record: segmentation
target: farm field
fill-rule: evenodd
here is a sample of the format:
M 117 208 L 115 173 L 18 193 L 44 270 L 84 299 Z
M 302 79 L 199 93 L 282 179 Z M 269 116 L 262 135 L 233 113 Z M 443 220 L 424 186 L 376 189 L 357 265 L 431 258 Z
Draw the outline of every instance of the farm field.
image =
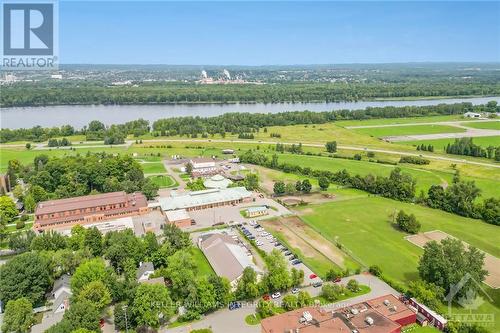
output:
M 177 182 L 171 177 L 167 175 L 155 175 L 157 176 L 152 176 L 148 177 L 152 182 L 156 184 L 161 188 L 167 188 L 171 187 L 178 186 Z
M 383 137 L 391 136 L 414 135 L 427 134 L 450 133 L 454 133 L 465 132 L 465 129 L 451 126 L 439 125 L 413 125 L 411 126 L 398 126 L 382 127 L 364 128 L 354 129 L 352 130 L 358 133 L 373 136 L 378 138 Z
M 442 139 L 426 140 L 404 141 L 398 142 L 398 144 L 409 145 L 415 146 L 422 144 L 428 145 L 429 144 L 434 145 L 436 152 L 440 152 L 445 148 L 448 143 L 452 143 L 456 140 L 451 138 L 449 139 Z M 477 137 L 473 138 L 473 142 L 478 145 L 483 147 L 494 146 L 500 146 L 500 136 L 491 136 L 489 137 Z M 466 156 L 454 155 L 448 155 L 448 156 L 457 158 L 461 158 Z
M 467 123 L 462 123 L 461 125 L 468 127 L 482 129 L 487 129 L 500 130 L 500 121 L 489 121 L 487 122 Z

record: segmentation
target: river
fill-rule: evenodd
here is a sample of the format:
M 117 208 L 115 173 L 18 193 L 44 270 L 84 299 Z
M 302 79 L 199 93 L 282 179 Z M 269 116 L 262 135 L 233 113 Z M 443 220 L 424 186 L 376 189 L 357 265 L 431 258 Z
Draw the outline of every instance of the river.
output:
M 231 112 L 272 113 L 308 110 L 318 112 L 344 109 L 353 110 L 369 107 L 398 106 L 417 106 L 434 105 L 442 103 L 450 104 L 464 102 L 470 102 L 474 104 L 483 104 L 495 99 L 500 104 L 500 97 L 479 97 L 473 98 L 430 99 L 406 101 L 372 101 L 324 103 L 286 103 L 266 104 L 262 103 L 248 104 L 176 104 L 154 105 L 82 105 L 60 106 L 30 107 L 0 108 L 0 128 L 28 128 L 39 125 L 43 127 L 59 126 L 69 124 L 79 129 L 93 120 L 99 120 L 107 125 L 121 123 L 142 118 L 151 122 L 162 118 L 186 116 L 215 116 Z

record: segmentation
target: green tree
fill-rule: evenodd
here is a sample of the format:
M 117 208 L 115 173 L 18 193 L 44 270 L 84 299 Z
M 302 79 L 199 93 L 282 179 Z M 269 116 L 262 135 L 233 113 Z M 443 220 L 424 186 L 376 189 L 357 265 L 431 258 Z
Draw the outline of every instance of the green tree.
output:
M 101 256 L 103 251 L 103 241 L 101 232 L 95 227 L 91 227 L 93 228 L 86 229 L 84 235 L 84 240 L 83 244 L 91 251 L 92 255 L 97 256 Z
M 286 191 L 286 187 L 285 183 L 281 181 L 278 181 L 274 183 L 273 190 L 275 195 L 280 196 L 278 195 L 283 195 Z
M 285 290 L 292 286 L 292 280 L 290 274 L 288 270 L 288 265 L 286 260 L 281 251 L 274 249 L 265 257 L 266 264 L 268 271 L 265 280 L 270 291 Z
M 132 258 L 137 266 L 142 261 L 145 255 L 145 247 L 141 240 L 134 235 L 132 230 L 128 229 L 127 230 L 115 232 L 107 232 L 105 242 L 106 245 L 105 256 L 110 262 L 117 272 L 121 274 L 123 272 L 125 260 L 128 258 Z
M 19 213 L 13 200 L 8 196 L 4 195 L 5 196 L 0 196 L 0 224 L 6 225 L 12 223 Z
M 470 246 L 466 249 L 462 241 L 457 239 L 447 238 L 438 243 L 435 241 L 428 242 L 424 247 L 424 253 L 420 259 L 418 268 L 420 277 L 427 282 L 432 283 L 448 292 L 450 287 L 458 283 L 467 273 L 472 277 L 458 292 L 457 297 L 464 296 L 466 291 L 477 291 L 479 283 L 483 281 L 487 273 L 483 268 L 485 254 L 474 247 Z
M 109 278 L 109 273 L 106 269 L 105 263 L 102 259 L 98 258 L 93 258 L 95 259 L 88 260 L 84 262 L 79 266 L 77 268 L 71 279 L 71 289 L 76 297 L 83 289 L 87 285 L 92 282 L 97 281 L 107 282 Z
M 194 281 L 195 281 L 196 263 L 189 250 L 185 249 L 175 252 L 168 260 L 168 266 L 166 269 L 166 276 L 172 283 L 171 289 L 173 298 L 177 300 L 186 297 L 189 291 L 187 287 L 193 285 Z
M 164 285 L 158 284 L 140 284 L 136 291 L 136 295 L 134 299 L 132 309 L 135 318 L 138 325 L 142 325 L 153 328 L 158 328 L 163 321 L 167 321 L 173 313 L 173 304 L 168 290 Z
M 290 272 L 291 278 L 291 286 L 293 287 L 297 287 L 301 285 L 303 283 L 304 279 L 304 271 L 302 270 L 297 270 L 296 268 L 292 268 Z
M 330 182 L 327 177 L 320 177 L 318 180 L 318 184 L 323 191 L 327 190 L 330 184 Z
M 289 295 L 284 296 L 282 302 L 282 307 L 287 311 L 289 311 L 294 310 L 298 308 L 298 301 L 296 296 L 291 294 L 287 294 Z
M 29 213 L 33 213 L 36 207 L 36 203 L 32 194 L 28 193 L 23 199 L 24 209 Z
M 301 189 L 305 194 L 310 193 L 312 186 L 309 180 L 310 179 L 306 179 L 302 181 Z
M 357 292 L 361 289 L 360 288 L 358 281 L 354 280 L 355 279 L 350 279 L 347 284 L 347 289 L 352 292 Z
M 155 183 L 148 178 L 146 178 L 143 185 L 142 186 L 142 192 L 146 197 L 148 200 L 152 200 L 153 199 L 158 195 L 159 185 Z
M 35 304 L 41 301 L 49 285 L 50 279 L 47 261 L 41 257 L 38 253 L 28 252 L 16 256 L 0 267 L 0 293 L 0 299 L 4 302 L 20 298 L 25 297 Z
M 256 190 L 259 186 L 259 182 L 258 175 L 254 173 L 250 173 L 246 175 L 244 183 L 245 183 L 245 188 L 250 191 Z
M 273 316 L 276 314 L 278 310 L 274 303 L 270 301 L 267 301 L 260 299 L 257 305 L 256 312 L 262 317 L 260 318 L 265 318 Z
M 335 153 L 337 150 L 337 142 L 335 141 L 330 141 L 326 143 L 325 147 L 327 151 L 327 152 L 331 153 Z
M 417 220 L 414 214 L 409 214 L 411 215 L 406 214 L 403 210 L 400 210 L 396 218 L 396 222 L 399 228 L 404 231 L 413 234 L 415 234 L 419 232 L 421 225 Z
M 15 300 L 8 301 L 5 308 L 5 312 L 3 320 L 2 331 L 3 333 L 12 332 L 17 332 L 22 333 L 29 332 L 31 325 L 35 322 L 34 317 L 32 305 L 28 299 L 23 297 Z
M 410 281 L 409 286 L 407 293 L 410 297 L 415 297 L 419 301 L 425 304 L 436 311 L 438 311 L 442 302 L 444 298 L 444 289 L 432 283 L 430 283 L 420 280 L 415 281 Z
M 247 300 L 256 298 L 259 294 L 259 289 L 257 283 L 257 275 L 255 271 L 250 267 L 246 267 L 243 272 L 242 276 L 238 282 L 237 287 L 235 291 L 235 295 L 237 299 L 242 300 Z
M 102 311 L 105 307 L 111 303 L 111 295 L 108 289 L 105 284 L 101 281 L 92 281 L 83 287 L 76 298 L 77 301 L 88 301 L 93 304 L 98 311 Z
M 86 329 L 91 331 L 96 332 L 100 331 L 100 311 L 95 307 L 93 303 L 85 300 L 77 302 L 73 302 L 69 308 L 65 313 L 63 317 L 63 322 L 67 322 L 67 326 L 71 327 L 71 331 L 77 329 Z
M 306 291 L 299 291 L 299 292 L 297 295 L 298 306 L 299 308 L 312 305 L 313 304 L 313 300 L 309 293 Z

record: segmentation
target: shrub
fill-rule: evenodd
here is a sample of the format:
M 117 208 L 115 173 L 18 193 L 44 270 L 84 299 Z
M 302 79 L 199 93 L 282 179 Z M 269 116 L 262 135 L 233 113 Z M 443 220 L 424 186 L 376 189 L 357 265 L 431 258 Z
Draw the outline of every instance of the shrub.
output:
M 16 229 L 23 229 L 25 226 L 25 222 L 21 220 L 20 220 L 16 222 Z
M 373 265 L 369 267 L 369 272 L 374 275 L 378 277 L 380 277 L 382 275 L 382 271 L 379 266 L 375 265 Z

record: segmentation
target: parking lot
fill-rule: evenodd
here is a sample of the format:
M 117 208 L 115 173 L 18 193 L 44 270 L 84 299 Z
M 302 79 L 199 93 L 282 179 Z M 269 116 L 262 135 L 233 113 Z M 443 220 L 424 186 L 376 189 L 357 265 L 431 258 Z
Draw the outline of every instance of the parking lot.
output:
M 269 233 L 264 230 L 258 223 L 256 220 L 252 220 L 245 222 L 241 225 L 241 231 L 252 241 L 254 241 L 256 246 L 267 253 L 270 253 L 274 248 L 282 252 L 287 260 L 288 265 L 290 269 L 293 268 L 304 271 L 304 279 L 303 286 L 313 285 L 313 284 L 323 282 L 320 278 L 303 263 L 300 261 L 292 251 L 288 249 Z

